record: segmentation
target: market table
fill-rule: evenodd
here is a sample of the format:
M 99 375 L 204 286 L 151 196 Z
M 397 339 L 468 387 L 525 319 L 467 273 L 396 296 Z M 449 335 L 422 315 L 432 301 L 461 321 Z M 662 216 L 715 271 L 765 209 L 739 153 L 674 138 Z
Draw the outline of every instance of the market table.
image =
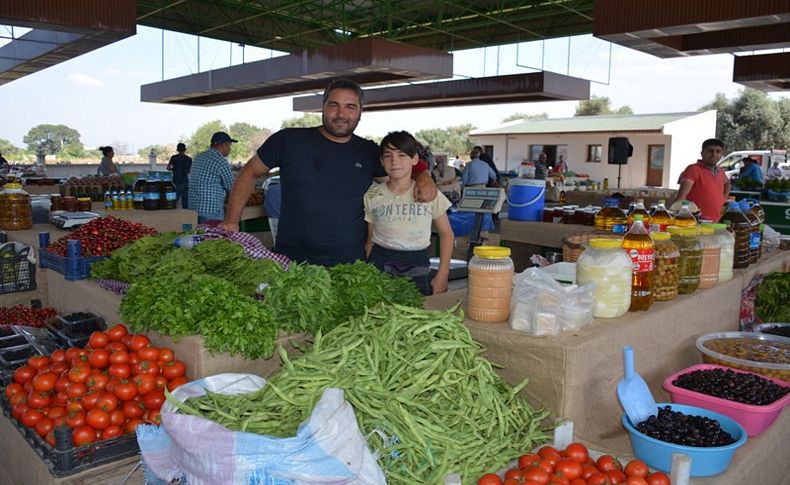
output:
M 533 254 L 540 254 L 545 252 L 545 248 L 556 250 L 562 248 L 562 240 L 565 236 L 593 231 L 595 227 L 585 225 L 557 223 L 522 221 L 516 221 L 502 218 L 500 222 L 500 229 L 501 245 L 511 248 L 511 258 L 514 262 L 516 272 L 532 266 L 530 258 Z

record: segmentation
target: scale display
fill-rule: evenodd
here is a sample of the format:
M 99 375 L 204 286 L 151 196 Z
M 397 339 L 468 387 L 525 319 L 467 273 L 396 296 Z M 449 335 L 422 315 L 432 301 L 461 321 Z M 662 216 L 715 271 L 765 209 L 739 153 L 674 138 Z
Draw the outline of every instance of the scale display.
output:
M 462 198 L 458 205 L 457 209 L 460 211 L 495 214 L 500 212 L 503 204 L 506 198 L 504 188 L 489 188 L 481 187 L 479 188 L 465 188 L 463 192 Z
M 87 223 L 96 218 L 100 217 L 99 214 L 91 212 L 78 212 L 56 211 L 50 215 L 50 222 L 61 229 L 70 229 Z

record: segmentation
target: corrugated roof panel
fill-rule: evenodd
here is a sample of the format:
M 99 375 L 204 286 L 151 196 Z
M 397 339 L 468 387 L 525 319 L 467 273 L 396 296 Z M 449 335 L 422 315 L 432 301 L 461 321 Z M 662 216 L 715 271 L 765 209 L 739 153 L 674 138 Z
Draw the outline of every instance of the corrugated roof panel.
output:
M 663 113 L 657 114 L 582 116 L 569 118 L 543 119 L 533 119 L 509 122 L 492 129 L 472 131 L 471 135 L 529 134 L 594 132 L 655 131 L 661 131 L 665 124 L 699 114 L 700 112 Z

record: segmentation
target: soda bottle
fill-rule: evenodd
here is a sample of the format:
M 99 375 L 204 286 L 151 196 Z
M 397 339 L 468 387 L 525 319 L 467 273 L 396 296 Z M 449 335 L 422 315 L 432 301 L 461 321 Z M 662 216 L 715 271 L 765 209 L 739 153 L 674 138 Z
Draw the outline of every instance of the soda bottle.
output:
M 650 226 L 651 232 L 662 232 L 666 231 L 666 228 L 674 223 L 672 215 L 666 207 L 665 204 L 665 200 L 659 199 L 656 208 L 650 220 Z
M 622 247 L 630 255 L 632 262 L 632 293 L 629 311 L 649 310 L 654 298 L 652 290 L 655 253 L 654 242 L 644 225 L 642 214 L 637 214 L 630 230 L 623 239 Z
M 594 226 L 596 230 L 618 234 L 625 234 L 627 227 L 627 217 L 624 211 L 619 208 L 619 199 L 615 198 L 606 198 L 606 206 L 595 215 Z
M 748 199 L 744 199 L 739 202 L 740 209 L 746 216 L 750 223 L 750 256 L 749 260 L 750 264 L 754 264 L 759 260 L 761 249 L 761 237 L 760 228 L 761 224 L 757 215 L 751 211 L 751 206 Z
M 633 209 L 628 216 L 627 220 L 629 229 L 633 224 L 636 215 L 641 215 L 643 216 L 642 220 L 645 228 L 649 230 L 651 219 L 649 214 L 644 205 L 644 199 L 637 199 L 634 204 L 634 208 Z
M 733 268 L 746 268 L 750 263 L 750 249 L 751 227 L 750 221 L 747 217 L 741 210 L 738 202 L 732 201 L 728 204 L 728 209 L 719 221 L 727 225 L 735 232 L 735 252 L 733 262 Z
M 689 201 L 683 200 L 681 209 L 677 213 L 674 218 L 674 225 L 682 227 L 696 227 L 697 223 L 696 219 L 691 212 L 689 208 Z

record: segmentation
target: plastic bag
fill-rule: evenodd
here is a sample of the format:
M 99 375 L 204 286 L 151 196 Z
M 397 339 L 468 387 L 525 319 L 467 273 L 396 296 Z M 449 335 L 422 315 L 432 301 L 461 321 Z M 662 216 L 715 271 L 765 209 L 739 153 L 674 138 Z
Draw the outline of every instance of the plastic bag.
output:
M 325 390 L 308 419 L 299 426 L 296 436 L 288 438 L 278 438 L 243 432 L 235 432 L 204 418 L 174 413 L 174 407 L 168 402 L 162 407 L 162 426 L 139 425 L 137 429 L 137 438 L 148 475 L 146 479 L 147 483 L 157 483 L 151 475 L 165 483 L 177 478 L 190 485 L 208 484 L 315 485 L 340 485 L 385 484 L 384 476 L 359 429 L 351 405 L 343 399 L 343 390 L 331 388 Z M 180 400 L 204 394 L 206 390 L 224 394 L 235 394 L 252 392 L 264 386 L 265 380 L 255 375 L 241 374 L 221 374 L 182 385 L 173 394 Z
M 546 273 L 538 268 L 529 268 L 515 276 L 515 285 L 511 300 L 510 327 L 537 336 L 558 334 L 562 331 L 571 330 L 578 330 L 593 322 L 592 312 L 594 289 L 594 284 L 563 286 Z
M 780 245 L 781 241 L 781 234 L 769 226 L 770 225 L 765 224 L 764 227 L 762 245 L 762 249 L 764 253 L 771 253 L 777 249 Z

